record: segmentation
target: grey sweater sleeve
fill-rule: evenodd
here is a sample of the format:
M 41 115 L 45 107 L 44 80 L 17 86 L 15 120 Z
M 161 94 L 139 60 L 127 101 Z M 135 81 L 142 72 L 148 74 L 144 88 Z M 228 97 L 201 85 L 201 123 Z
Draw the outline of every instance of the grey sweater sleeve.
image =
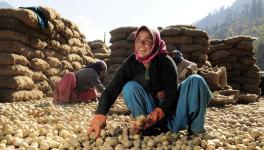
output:
M 103 92 L 105 88 L 103 84 L 101 82 L 98 75 L 97 76 L 93 76 L 90 81 L 91 81 L 91 83 L 101 94 Z
M 76 72 L 75 73 L 77 81 L 77 86 L 81 89 L 85 89 L 91 87 L 95 87 L 101 94 L 104 89 L 105 89 L 103 85 L 100 80 L 99 76 L 95 70 L 91 68 L 86 68 L 82 69 Z

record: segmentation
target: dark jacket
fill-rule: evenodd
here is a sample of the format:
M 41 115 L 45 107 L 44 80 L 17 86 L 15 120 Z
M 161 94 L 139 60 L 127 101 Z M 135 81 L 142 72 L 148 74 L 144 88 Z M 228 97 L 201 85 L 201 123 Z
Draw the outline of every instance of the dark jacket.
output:
M 97 108 L 96 114 L 102 114 L 106 115 L 108 112 L 111 106 L 115 101 L 122 90 L 123 86 L 130 81 L 134 81 L 140 84 L 146 91 L 151 93 L 155 103 L 164 111 L 165 115 L 172 113 L 176 109 L 178 100 L 177 97 L 177 75 L 176 66 L 171 57 L 164 55 L 160 55 L 153 59 L 149 66 L 149 75 L 150 79 L 148 80 L 145 79 L 145 72 L 146 70 L 142 63 L 141 63 L 136 60 L 134 55 L 131 55 L 121 66 L 118 70 L 111 82 L 105 90 L 102 95 Z M 165 90 L 166 95 L 164 100 L 160 103 L 156 96 L 158 91 L 163 91 L 161 90 Z

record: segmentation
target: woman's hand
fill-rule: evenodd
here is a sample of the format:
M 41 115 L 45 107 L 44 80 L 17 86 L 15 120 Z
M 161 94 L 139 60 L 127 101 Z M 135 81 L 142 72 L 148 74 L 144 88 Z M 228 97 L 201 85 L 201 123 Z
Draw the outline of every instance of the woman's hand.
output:
M 91 120 L 90 125 L 90 127 L 88 129 L 88 134 L 93 133 L 91 132 L 95 132 L 96 137 L 100 137 L 99 136 L 101 132 L 101 129 L 105 127 L 106 123 L 106 116 L 104 115 L 98 114 Z
M 158 122 L 165 117 L 165 115 L 162 109 L 158 107 L 156 108 L 150 113 L 145 117 L 145 116 L 140 117 L 142 116 L 136 117 L 138 118 L 134 121 L 131 121 L 130 126 L 130 133 L 135 134 L 136 134 L 143 130 L 152 126 Z

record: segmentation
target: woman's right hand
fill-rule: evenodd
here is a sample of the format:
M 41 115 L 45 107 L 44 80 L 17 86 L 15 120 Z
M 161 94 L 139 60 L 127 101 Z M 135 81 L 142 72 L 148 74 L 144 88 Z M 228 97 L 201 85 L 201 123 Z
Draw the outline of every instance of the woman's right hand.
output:
M 91 120 L 90 125 L 88 129 L 88 134 L 93 133 L 91 132 L 95 132 L 96 137 L 100 137 L 99 136 L 101 132 L 101 129 L 105 127 L 106 123 L 106 116 L 101 114 L 96 114 L 98 115 L 94 115 L 96 116 Z

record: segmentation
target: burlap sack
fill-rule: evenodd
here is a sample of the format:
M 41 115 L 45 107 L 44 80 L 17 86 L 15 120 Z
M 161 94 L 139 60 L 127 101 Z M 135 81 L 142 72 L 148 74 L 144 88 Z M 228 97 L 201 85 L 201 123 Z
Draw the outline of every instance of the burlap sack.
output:
M 72 67 L 71 63 L 66 60 L 62 60 L 61 63 L 61 68 L 62 70 L 66 69 L 70 71 L 73 71 L 73 67 Z
M 57 52 L 60 48 L 60 42 L 56 40 L 52 39 L 48 39 L 47 41 L 48 45 L 49 48 L 53 50 L 57 50 Z
M 247 51 L 236 48 L 233 48 L 229 50 L 231 56 L 232 55 L 240 57 L 243 56 L 248 56 L 252 57 L 254 55 L 253 51 Z
M 108 54 L 101 53 L 98 53 L 94 54 L 94 57 L 98 59 L 102 59 L 101 60 L 109 58 L 110 55 Z
M 227 63 L 232 63 L 237 62 L 238 58 L 234 56 L 228 56 L 230 57 L 226 57 L 225 59 L 220 59 L 212 61 L 211 59 L 211 61 L 214 66 L 216 65 L 214 64 Z
M 260 76 L 261 77 L 259 73 L 253 70 L 244 70 L 242 74 L 244 76 L 258 80 L 260 80 Z
M 211 100 L 208 105 L 210 107 L 222 107 L 228 104 L 235 104 L 236 102 L 234 97 L 236 96 L 233 95 L 227 96 L 217 93 L 219 94 L 213 94 L 213 96 Z
M 42 51 L 45 57 L 54 57 L 59 59 L 60 60 L 65 60 L 66 58 L 66 56 L 62 54 L 57 52 L 50 49 L 46 49 L 42 50 Z
M 32 79 L 34 82 L 45 81 L 43 80 L 47 80 L 49 79 L 45 76 L 47 75 L 45 75 L 40 71 L 34 71 L 32 75 Z
M 48 82 L 46 81 L 43 81 L 35 83 L 35 89 L 37 89 L 45 93 L 46 92 L 51 90 L 51 88 Z
M 45 69 L 44 74 L 48 77 L 55 76 L 59 76 L 59 75 L 61 71 L 59 68 L 50 68 L 46 70 Z
M 178 29 L 176 28 L 183 29 L 197 29 L 197 27 L 192 25 L 189 25 L 182 24 L 178 25 L 171 25 L 165 28 L 175 28 Z
M 50 66 L 52 68 L 58 68 L 56 67 L 60 68 L 61 66 L 61 62 L 58 58 L 52 57 L 46 57 L 45 60 Z
M 78 30 L 77 30 L 73 28 L 69 27 L 71 30 L 72 28 L 73 37 L 78 38 L 80 38 L 81 36 L 80 32 L 79 32 L 78 26 L 77 28 Z M 83 38 L 85 39 L 85 37 L 82 37 Z M 64 23 L 65 25 L 65 22 Z
M 112 57 L 108 60 L 108 64 L 120 64 L 126 59 L 123 57 Z
M 207 71 L 203 70 L 196 72 L 203 77 L 212 91 L 218 90 L 221 89 L 220 85 L 219 81 L 220 83 L 220 77 L 221 73 L 222 73 L 220 69 L 215 70 L 217 71 L 210 70 L 212 71 Z
M 228 83 L 233 89 L 240 90 L 241 89 L 240 84 L 232 82 L 228 82 Z
M 0 52 L 6 52 L 11 53 L 20 54 L 24 56 L 29 59 L 34 58 L 44 58 L 44 57 L 43 53 L 39 50 L 34 49 L 21 43 L 14 41 L 0 40 Z
M 126 40 L 131 42 L 134 43 L 136 34 L 136 31 L 132 32 L 131 32 L 127 38 L 126 39 Z
M 47 38 L 46 35 L 33 28 L 31 28 L 28 26 L 24 24 L 24 23 L 17 19 L 12 17 L 0 17 L 0 29 L 3 30 L 7 30 L 14 31 L 16 32 L 30 35 L 30 36 L 35 38 L 39 38 L 43 40 L 45 40 Z
M 51 77 L 50 77 L 48 81 L 50 86 L 51 86 L 52 90 L 54 90 L 56 83 L 61 80 L 61 77 L 57 76 L 53 76 Z
M 14 32 L 16 31 L 4 30 L 0 30 L 0 40 L 11 40 L 23 43 L 37 49 L 44 49 L 47 45 L 48 44 L 44 41 L 43 41 L 40 39 L 33 38 L 28 36 L 28 35 L 22 33 Z
M 30 70 L 27 66 L 17 65 L 2 65 L 0 68 L 0 75 L 9 76 L 15 76 L 20 75 L 24 76 L 24 75 L 26 76 L 30 76 L 31 77 L 33 73 L 32 70 Z
M 191 44 L 192 42 L 192 38 L 185 36 L 177 36 L 173 37 L 165 37 L 161 38 L 165 41 L 166 44 L 176 44 L 174 45 L 179 44 Z
M 88 42 L 88 44 L 91 48 L 92 49 L 96 49 L 105 48 L 105 43 L 103 41 L 99 40 L 95 40 L 95 41 Z M 112 38 L 112 37 L 111 36 L 111 38 Z
M 57 18 L 60 18 L 60 14 L 52 8 L 48 7 L 44 7 L 42 5 L 40 8 L 41 11 L 48 20 L 53 20 Z
M 226 50 L 219 50 L 212 52 L 209 56 L 210 60 L 214 61 L 217 60 L 221 59 L 226 58 L 229 56 L 230 52 Z
M 256 64 L 256 58 L 250 57 L 241 57 L 240 56 L 239 61 L 242 65 L 251 65 L 249 66 Z
M 0 76 L 0 88 L 7 88 L 17 90 L 30 90 L 34 88 L 34 83 L 32 79 L 30 77 L 26 76 L 13 76 L 15 77 L 9 76 Z
M 243 84 L 241 88 L 242 90 L 248 92 L 249 93 L 260 94 L 260 91 L 259 84 Z
M 208 39 L 201 37 L 196 37 L 193 39 L 193 43 L 198 44 L 205 45 L 203 46 L 207 47 L 209 46 L 209 42 Z
M 90 47 L 84 47 L 72 46 L 71 49 L 71 53 L 73 53 L 77 54 L 81 56 L 88 56 L 93 57 L 93 55 L 90 49 Z
M 112 50 L 110 56 L 113 57 L 117 57 L 115 56 L 119 57 L 123 57 L 127 56 L 127 51 L 129 50 L 121 48 L 119 49 Z
M 229 77 L 230 78 L 234 76 L 240 76 L 242 72 L 243 71 L 236 69 L 234 69 L 232 70 L 227 73 Z
M 226 68 L 225 67 L 221 67 L 219 68 L 221 71 L 219 79 L 219 84 L 222 89 L 223 89 L 228 86 L 227 81 L 227 75 Z
M 166 28 L 162 30 L 160 34 L 161 34 L 161 37 L 172 37 L 179 36 L 182 32 L 182 30 L 178 28 Z
M 212 45 L 209 46 L 209 53 L 213 52 L 217 50 L 228 50 L 232 48 L 233 46 L 234 45 L 230 45 L 223 43 L 222 44 Z
M 25 24 L 32 28 L 39 28 L 39 26 L 37 16 L 33 11 L 26 9 L 0 9 L 0 16 L 11 17 L 15 18 L 21 21 Z
M 130 26 L 126 27 L 121 27 L 111 30 L 110 33 L 111 37 L 116 35 L 119 34 L 128 34 L 132 32 L 137 30 L 138 27 L 135 27 Z
M 224 40 L 222 39 L 210 39 L 209 43 L 211 44 L 209 45 L 215 45 L 224 43 Z
M 180 46 L 180 50 L 183 52 L 187 52 L 185 53 L 195 51 L 202 51 L 200 52 L 205 51 L 207 50 L 205 50 L 206 48 L 206 47 L 202 45 L 198 44 L 194 44 L 188 45 L 183 44 L 181 45 Z
M 77 26 L 78 25 L 73 22 L 65 18 L 61 18 L 61 19 L 65 25 L 71 29 L 73 29 L 74 32 L 78 32 L 73 34 L 75 35 L 73 36 L 80 37 L 81 36 L 80 33 L 79 27 Z
M 100 48 L 98 49 L 92 49 L 92 51 L 94 54 L 99 53 L 110 54 L 111 52 L 111 50 L 106 48 Z
M 208 58 L 208 56 L 204 53 L 198 50 L 196 51 L 191 52 L 190 59 L 190 60 L 195 62 L 196 63 L 200 63 L 205 64 L 205 63 Z
M 84 64 L 89 64 L 95 62 L 95 59 L 92 57 L 88 56 L 84 56 L 82 57 L 84 61 Z
M 234 37 L 226 38 L 224 41 L 225 43 L 230 44 L 236 44 L 241 41 L 252 41 L 256 40 L 256 38 L 248 36 L 236 36 Z
M 65 26 L 63 21 L 59 19 L 55 19 L 51 20 L 51 21 L 54 26 L 54 30 L 55 28 L 56 32 L 60 32 L 60 33 L 64 31 L 64 28 Z
M 241 85 L 246 84 L 253 84 L 258 85 L 259 84 L 259 80 L 256 80 L 256 79 L 244 76 L 243 76 L 239 75 L 241 76 L 234 76 L 230 78 L 230 81 L 234 83 L 236 83 Z
M 84 46 L 82 42 L 81 43 L 80 39 L 75 38 L 71 38 L 68 40 L 68 44 L 71 46 L 76 46 L 83 47 Z
M 240 94 L 239 98 L 238 103 L 244 103 L 244 104 L 256 102 L 256 101 L 258 97 L 256 94 Z
M 209 38 L 206 32 L 204 31 L 197 30 L 195 29 L 191 29 L 185 28 L 183 29 L 182 30 L 182 34 L 185 35 L 192 37 L 202 37 L 208 40 Z
M 241 64 L 237 62 L 233 63 L 232 64 L 232 68 L 239 70 L 243 70 L 241 69 L 243 68 Z
M 117 34 L 114 36 L 110 38 L 110 43 L 112 43 L 122 40 L 126 40 L 128 36 L 128 34 L 121 33 L 123 34 Z
M 122 41 L 118 41 L 114 43 L 112 43 L 112 44 L 109 48 L 113 51 L 116 49 L 124 48 L 127 49 L 132 49 L 134 45 L 133 43 L 126 40 L 120 40 Z
M 76 61 L 82 64 L 84 63 L 84 62 L 81 56 L 80 56 L 76 54 L 69 54 L 67 57 L 67 61 L 72 62 Z
M 30 64 L 27 58 L 24 56 L 16 54 L 8 53 L 0 53 L 0 65 L 14 65 L 18 64 L 26 66 Z
M 64 25 L 64 30 L 60 32 L 59 33 L 67 39 L 73 38 L 74 37 L 73 34 L 72 30 L 69 28 L 65 26 Z
M 71 63 L 72 65 L 74 70 L 76 71 L 86 66 L 84 65 L 83 65 L 78 62 L 73 62 Z
M 71 52 L 71 47 L 70 46 L 66 44 L 62 44 L 58 50 L 61 54 L 70 54 Z
M 31 61 L 31 68 L 33 68 L 35 70 L 40 71 L 44 71 L 50 68 L 50 66 L 45 60 L 37 58 L 33 58 Z
M 233 70 L 232 64 L 230 63 L 221 63 L 217 64 L 213 64 L 216 66 L 222 67 L 221 66 L 225 67 L 228 72 Z
M 9 30 L 0 30 L 0 40 L 11 40 L 27 44 L 30 44 L 30 40 L 31 40 L 28 35 L 21 33 Z
M 252 41 L 242 41 L 240 42 L 235 46 L 240 49 L 249 51 L 253 51 L 254 48 L 253 43 Z
M 43 98 L 43 92 L 39 90 L 32 90 L 28 91 L 26 90 L 22 90 L 18 91 L 10 89 L 0 89 L 0 102 L 15 102 L 20 101 L 37 100 Z
M 45 41 L 43 41 L 40 39 L 33 38 L 31 39 L 30 40 L 29 44 L 30 42 L 29 46 L 30 45 L 34 48 L 42 50 L 43 49 L 48 45 Z

